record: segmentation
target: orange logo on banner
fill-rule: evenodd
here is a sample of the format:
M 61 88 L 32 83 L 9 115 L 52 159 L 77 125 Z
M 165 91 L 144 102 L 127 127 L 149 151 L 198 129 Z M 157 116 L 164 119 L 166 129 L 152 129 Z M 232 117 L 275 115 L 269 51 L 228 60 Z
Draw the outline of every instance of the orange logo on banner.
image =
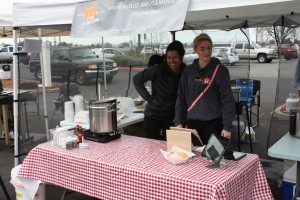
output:
M 209 77 L 207 77 L 203 79 L 204 84 L 209 84 L 211 80 Z
M 95 19 L 95 18 L 98 13 L 98 6 L 97 4 L 93 4 L 93 5 L 86 6 L 84 9 L 84 16 L 86 21 L 89 21 Z

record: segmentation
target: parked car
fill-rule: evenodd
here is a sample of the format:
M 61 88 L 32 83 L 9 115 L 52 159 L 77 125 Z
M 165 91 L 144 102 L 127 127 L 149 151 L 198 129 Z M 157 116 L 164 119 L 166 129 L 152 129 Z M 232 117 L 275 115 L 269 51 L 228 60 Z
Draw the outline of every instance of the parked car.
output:
M 143 49 L 141 51 L 142 54 L 155 54 L 160 53 L 162 52 L 157 49 L 158 48 L 150 47 L 143 47 Z
M 101 58 L 103 57 L 103 52 L 106 59 L 107 58 L 111 58 L 115 56 L 119 56 L 126 55 L 126 54 L 116 49 L 112 48 L 104 48 L 104 50 L 101 48 L 97 48 L 99 49 L 92 49 L 93 52 Z
M 56 49 L 51 50 L 51 57 L 50 61 L 51 65 L 51 76 L 60 76 L 64 78 L 68 76 L 69 71 L 71 71 L 71 75 L 76 83 L 80 85 L 83 85 L 90 79 L 96 78 L 97 72 L 98 67 L 100 72 L 98 74 L 100 78 L 104 79 L 103 66 L 103 59 L 99 57 L 92 52 L 90 48 L 86 47 L 78 47 L 74 48 L 65 47 Z M 38 53 L 32 53 L 30 58 L 29 65 L 30 72 L 33 73 L 36 78 L 40 80 L 41 78 L 40 58 Z M 105 59 L 105 63 L 106 77 L 107 82 L 112 82 L 113 78 L 118 72 L 117 64 L 113 60 Z
M 229 58 L 227 53 L 227 49 L 223 48 L 221 49 L 213 48 L 212 56 L 218 58 L 223 65 L 228 65 L 229 63 Z
M 215 57 L 219 59 L 222 64 L 227 65 L 229 64 L 229 59 L 226 50 L 222 51 L 219 50 L 221 49 L 216 49 L 214 48 L 212 52 L 212 57 Z M 185 56 L 184 54 L 183 62 L 187 65 L 188 65 L 192 64 L 194 60 L 198 58 L 198 54 L 195 53 L 193 48 L 192 48 L 185 50 Z
M 273 61 L 271 60 L 277 58 L 277 52 L 273 49 L 267 48 L 263 48 L 258 44 L 255 42 L 250 42 L 250 44 L 247 42 L 237 42 L 231 44 L 231 47 L 234 47 L 237 51 L 240 60 L 241 59 L 245 59 L 258 60 L 259 63 L 269 63 Z
M 297 44 L 295 44 L 295 46 L 297 49 L 297 53 L 300 54 L 300 46 Z
M 192 64 L 194 60 L 198 58 L 198 54 L 195 53 L 193 48 L 189 48 L 191 49 L 186 49 L 185 54 L 183 60 L 183 62 L 187 65 L 188 65 Z
M 279 44 L 278 47 L 274 44 L 275 45 L 269 45 L 268 48 L 270 48 L 275 49 L 277 53 L 279 58 L 289 60 L 293 58 L 298 58 L 298 56 L 297 47 L 295 45 L 289 44 Z
M 13 46 L 11 45 L 5 45 L 7 46 L 2 46 L 0 49 L 0 64 L 1 62 L 4 63 L 12 63 L 13 59 Z M 19 56 L 19 60 L 25 64 L 28 64 L 29 59 L 28 55 L 21 55 L 23 56 Z M 22 46 L 18 46 L 17 48 L 18 52 L 23 52 L 23 50 L 24 50 Z
M 220 49 L 220 51 L 223 51 L 227 53 L 229 59 L 229 63 L 230 65 L 234 65 L 239 62 L 239 57 L 235 48 L 231 47 L 214 47 L 214 49 Z

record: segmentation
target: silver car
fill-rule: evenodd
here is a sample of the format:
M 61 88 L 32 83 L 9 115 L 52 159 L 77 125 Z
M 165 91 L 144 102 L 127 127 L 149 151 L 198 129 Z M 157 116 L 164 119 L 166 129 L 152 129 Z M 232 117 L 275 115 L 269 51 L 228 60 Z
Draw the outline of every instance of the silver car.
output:
M 225 48 L 221 49 L 219 49 L 213 48 L 212 56 L 218 58 L 223 65 L 228 65 L 229 63 L 229 58 L 227 52 L 227 50 Z
M 192 64 L 194 60 L 198 58 L 198 54 L 195 53 L 193 48 L 189 48 L 191 49 L 186 49 L 185 54 L 183 60 L 183 62 L 187 65 L 188 65 Z
M 111 58 L 115 56 L 121 56 L 126 54 L 116 49 L 112 48 L 104 48 L 104 50 L 101 48 L 98 49 L 92 49 L 92 50 L 94 53 L 95 54 L 99 56 L 99 58 L 102 58 L 103 56 L 103 51 L 104 53 L 105 58 Z
M 230 65 L 234 65 L 239 62 L 239 57 L 235 48 L 231 47 L 215 47 L 213 48 L 217 50 L 218 48 L 220 51 L 221 52 L 226 52 L 228 56 L 229 62 Z
M 228 56 L 227 51 L 226 49 L 216 49 L 214 48 L 212 52 L 212 56 L 218 58 L 222 64 L 227 65 L 229 64 L 229 60 Z M 188 65 L 192 64 L 194 60 L 198 58 L 198 54 L 195 53 L 193 48 L 189 48 L 191 49 L 187 49 L 184 56 L 183 61 L 186 65 Z

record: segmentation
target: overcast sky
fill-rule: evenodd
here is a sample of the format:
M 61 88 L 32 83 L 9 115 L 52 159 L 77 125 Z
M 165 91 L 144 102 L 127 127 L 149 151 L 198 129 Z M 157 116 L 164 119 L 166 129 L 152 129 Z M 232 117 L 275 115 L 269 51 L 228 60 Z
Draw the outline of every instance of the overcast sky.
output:
M 236 41 L 246 41 L 246 38 L 243 33 L 239 30 L 229 31 L 231 32 L 221 31 L 209 30 L 205 32 L 210 35 L 214 43 L 228 43 Z M 151 34 L 146 34 L 145 44 L 151 44 L 151 35 L 152 37 L 152 43 L 162 43 L 167 44 L 172 41 L 172 37 L 170 33 L 155 33 Z M 85 45 L 89 45 L 93 44 L 102 43 L 102 38 L 71 38 L 66 36 L 64 37 L 60 37 L 60 41 L 69 43 Z M 104 37 L 104 43 L 110 43 L 114 45 L 117 45 L 124 42 L 128 42 L 132 41 L 135 46 L 138 38 L 137 35 L 132 35 L 130 36 L 126 36 Z M 176 33 L 176 39 L 184 43 L 191 44 L 194 38 L 202 32 L 202 31 L 180 31 Z M 58 44 L 59 41 L 59 37 L 45 37 L 42 41 L 49 41 L 54 42 L 55 39 Z M 12 38 L 7 38 L 5 39 L 0 39 L 0 44 L 4 43 L 7 44 L 12 44 Z M 250 40 L 255 42 L 255 32 L 252 28 L 250 31 Z M 142 35 L 142 43 L 144 43 L 144 35 Z M 18 39 L 22 41 L 24 39 Z

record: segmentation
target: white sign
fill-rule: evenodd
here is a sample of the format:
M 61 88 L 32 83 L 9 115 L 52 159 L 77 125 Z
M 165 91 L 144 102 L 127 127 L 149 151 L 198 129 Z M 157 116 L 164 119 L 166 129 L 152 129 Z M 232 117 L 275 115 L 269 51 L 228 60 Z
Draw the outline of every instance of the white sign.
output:
M 94 37 L 111 36 L 128 35 L 146 33 L 164 32 L 181 30 L 183 27 L 189 1 L 190 0 L 95 0 L 93 1 L 78 3 L 76 7 L 71 30 L 71 37 Z

